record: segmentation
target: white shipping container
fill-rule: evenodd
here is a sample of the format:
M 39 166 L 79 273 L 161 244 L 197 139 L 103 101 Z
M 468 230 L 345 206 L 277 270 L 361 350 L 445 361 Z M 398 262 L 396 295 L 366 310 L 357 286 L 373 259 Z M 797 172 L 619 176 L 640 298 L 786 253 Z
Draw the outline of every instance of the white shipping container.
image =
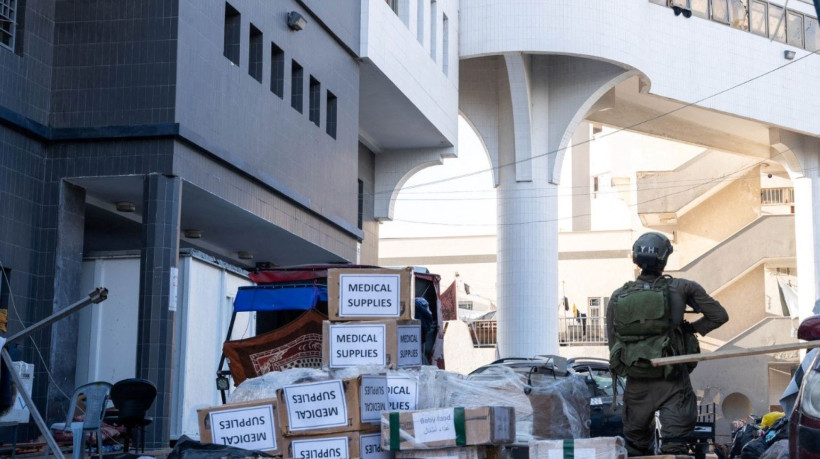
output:
M 174 342 L 171 420 L 170 437 L 175 440 L 184 435 L 199 440 L 197 409 L 221 404 L 221 399 L 215 385 L 216 371 L 233 309 L 233 301 L 239 286 L 253 285 L 242 270 L 216 262 L 206 254 L 188 250 L 181 252 L 179 261 Z M 80 313 L 77 367 L 75 386 L 94 381 L 106 381 L 113 384 L 120 380 L 135 377 L 138 317 L 139 309 L 139 258 L 136 254 L 106 255 L 84 261 L 82 285 L 83 291 L 89 291 L 98 286 L 108 287 L 109 293 L 107 301 L 84 308 Z M 247 338 L 255 335 L 255 317 L 253 313 L 243 313 L 237 315 L 231 339 Z

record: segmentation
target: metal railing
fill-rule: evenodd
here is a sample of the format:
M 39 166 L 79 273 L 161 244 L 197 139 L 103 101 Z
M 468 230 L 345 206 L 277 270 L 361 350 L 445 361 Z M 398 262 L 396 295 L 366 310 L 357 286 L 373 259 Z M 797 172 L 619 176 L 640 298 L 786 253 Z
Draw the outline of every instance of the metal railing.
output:
M 494 320 L 478 320 L 469 323 L 470 331 L 474 347 L 494 347 L 497 343 L 497 322 Z
M 559 318 L 559 345 L 590 345 L 607 344 L 606 326 L 604 317 L 569 317 Z
M 559 345 L 607 345 L 607 338 L 605 321 L 603 317 L 568 317 L 559 319 Z M 474 347 L 480 348 L 497 346 L 497 322 L 493 320 L 478 320 L 469 323 L 470 332 Z
M 769 205 L 794 204 L 794 189 L 790 187 L 784 187 L 782 188 L 765 188 L 761 189 L 761 205 Z

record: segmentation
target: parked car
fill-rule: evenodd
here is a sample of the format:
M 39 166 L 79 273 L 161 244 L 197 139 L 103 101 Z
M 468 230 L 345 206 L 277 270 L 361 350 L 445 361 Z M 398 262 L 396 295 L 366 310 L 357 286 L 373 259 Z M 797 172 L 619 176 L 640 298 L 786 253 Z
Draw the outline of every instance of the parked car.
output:
M 820 459 L 820 353 L 817 354 L 803 377 L 793 411 L 789 421 L 789 441 L 790 459 Z M 809 341 L 820 339 L 820 315 L 816 315 L 803 320 L 798 329 L 798 338 Z
M 613 381 L 608 360 L 593 358 L 577 358 L 567 359 L 556 356 L 539 356 L 531 358 L 507 358 L 498 360 L 477 369 L 470 373 L 470 378 L 481 377 L 492 377 L 493 369 L 499 366 L 508 367 L 525 377 L 528 386 L 536 386 L 545 379 L 565 378 L 573 374 L 584 376 L 588 391 L 588 397 L 590 401 L 590 415 L 591 419 L 590 432 L 591 437 L 622 435 L 622 429 L 621 408 L 613 409 L 612 403 L 613 397 L 612 385 Z M 624 378 L 619 378 L 617 394 L 618 405 L 622 406 L 621 398 L 624 388 Z

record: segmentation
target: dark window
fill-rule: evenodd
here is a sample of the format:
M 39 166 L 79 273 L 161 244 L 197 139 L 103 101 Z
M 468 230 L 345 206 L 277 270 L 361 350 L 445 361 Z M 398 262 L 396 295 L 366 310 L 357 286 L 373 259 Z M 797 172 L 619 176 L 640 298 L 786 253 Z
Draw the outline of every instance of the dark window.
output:
M 304 93 L 303 68 L 296 61 L 292 61 L 291 78 L 291 106 L 300 113 L 303 113 L 303 91 Z
M 15 50 L 15 41 L 17 21 L 17 0 L 0 0 L 0 46 L 5 47 L 13 51 Z
M 442 23 L 443 28 L 442 35 L 442 44 L 443 48 L 442 53 L 443 73 L 448 76 L 449 72 L 449 24 L 448 17 L 444 13 Z
M 0 308 L 4 309 L 8 309 L 9 305 L 10 286 L 9 286 L 11 274 L 11 269 L 3 268 L 0 272 Z
M 358 208 L 357 225 L 359 229 L 363 229 L 363 220 L 364 198 L 364 189 L 362 180 L 358 180 Z
M 599 190 L 599 178 L 600 177 L 596 176 L 594 177 L 593 178 L 593 198 L 595 198 L 597 197 L 597 193 Z
M 248 70 L 250 75 L 255 79 L 261 83 L 262 82 L 263 66 L 263 33 L 252 24 L 250 25 L 249 42 L 249 66 Z
M 285 63 L 283 50 L 272 42 L 271 45 L 271 85 L 270 87 L 272 92 L 281 98 L 283 97 L 284 87 L 284 79 Z
M 399 0 L 385 0 L 387 4 L 395 14 L 399 15 Z
M 807 16 L 805 24 L 805 43 L 807 51 L 815 52 L 820 50 L 820 24 L 817 19 L 816 19 Z
M 239 12 L 229 4 L 225 3 L 225 10 L 224 39 L 224 56 L 236 65 L 240 64 L 240 44 L 241 22 L 241 16 Z
M 803 25 L 803 15 L 791 11 L 787 11 L 786 26 L 788 44 L 791 45 L 802 48 L 804 46 L 803 37 L 804 28 Z
M 777 5 L 769 4 L 769 17 L 768 21 L 769 27 L 769 37 L 782 43 L 786 43 L 786 30 L 785 18 L 783 18 L 783 8 Z
M 768 17 L 767 4 L 761 1 L 753 1 L 750 5 L 750 28 L 751 32 L 762 36 L 768 36 L 767 17 Z
M 326 130 L 327 134 L 336 139 L 337 121 L 337 97 L 332 93 L 328 90 L 327 94 L 326 111 L 327 109 Z
M 320 126 L 320 117 L 321 95 L 321 83 L 312 76 L 309 78 L 309 120 L 313 122 L 316 126 Z
M 725 24 L 729 24 L 729 6 L 726 0 L 712 0 L 712 19 Z
M 437 40 L 436 36 L 437 20 L 437 5 L 435 0 L 431 0 L 430 5 L 430 56 L 435 62 L 436 58 L 436 50 Z

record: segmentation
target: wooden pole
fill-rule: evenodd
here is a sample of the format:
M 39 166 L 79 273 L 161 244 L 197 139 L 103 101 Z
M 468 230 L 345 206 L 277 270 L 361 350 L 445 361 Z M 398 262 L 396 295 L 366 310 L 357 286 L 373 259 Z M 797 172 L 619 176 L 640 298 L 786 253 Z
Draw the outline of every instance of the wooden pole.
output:
M 652 359 L 650 361 L 654 367 L 659 366 L 719 359 L 739 357 L 780 352 L 814 348 L 820 347 L 820 339 L 814 341 L 802 342 L 767 346 L 752 348 L 725 350 L 719 350 L 711 353 L 695 354 L 690 354 L 677 356 Z

